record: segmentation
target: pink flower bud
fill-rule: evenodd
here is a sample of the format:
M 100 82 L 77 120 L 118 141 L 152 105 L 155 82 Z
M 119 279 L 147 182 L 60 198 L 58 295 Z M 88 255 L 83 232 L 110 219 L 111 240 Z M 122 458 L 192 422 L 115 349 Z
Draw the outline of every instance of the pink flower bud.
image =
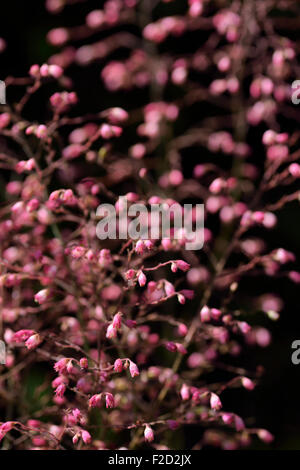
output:
M 101 10 L 93 10 L 87 15 L 86 19 L 86 23 L 91 29 L 98 28 L 105 22 L 105 15 L 103 11 Z
M 13 429 L 13 428 L 16 423 L 9 421 L 5 423 L 4 422 L 1 426 L 0 424 L 0 442 L 10 430 Z
M 110 393 L 106 393 L 105 397 L 106 407 L 107 408 L 113 408 L 115 407 L 115 403 L 114 396 Z
M 65 44 L 69 38 L 69 36 L 68 31 L 64 28 L 55 28 L 57 29 L 53 29 L 48 33 L 47 38 L 50 44 L 56 46 L 61 46 Z
M 122 372 L 123 368 L 123 364 L 121 359 L 117 359 L 114 363 L 114 370 L 117 372 Z
M 47 77 L 49 74 L 49 66 L 47 64 L 43 64 L 40 68 L 40 73 L 42 77 Z
M 39 125 L 37 128 L 35 133 L 38 138 L 43 139 L 46 137 L 47 137 L 47 127 L 44 125 Z
M 217 410 L 221 409 L 222 408 L 222 404 L 220 398 L 215 393 L 211 393 L 210 401 L 210 405 L 212 409 Z
M 152 442 L 154 439 L 154 434 L 152 428 L 148 425 L 146 425 L 144 432 L 145 441 L 148 442 Z
M 89 400 L 89 406 L 94 408 L 95 407 L 101 407 L 102 404 L 101 399 L 101 394 L 96 394 L 98 395 L 93 395 Z
M 59 66 L 55 64 L 49 66 L 49 71 L 50 75 L 57 79 L 58 78 L 60 78 L 63 74 L 63 69 Z
M 179 353 L 183 355 L 187 354 L 187 349 L 180 343 L 175 343 L 176 346 Z
M 258 211 L 257 211 L 252 214 L 252 219 L 257 223 L 262 223 L 264 220 L 265 216 L 264 212 Z
M 283 145 L 273 145 L 269 147 L 267 151 L 267 158 L 272 161 L 277 160 L 286 160 L 289 154 L 289 150 L 287 146 Z
M 0 129 L 4 129 L 5 128 L 9 125 L 11 118 L 9 114 L 10 113 L 1 113 L 0 116 Z
M 290 278 L 293 282 L 297 283 L 300 283 L 300 273 L 296 271 L 290 271 L 288 274 L 289 280 Z
M 145 275 L 142 271 L 140 271 L 137 278 L 138 278 L 138 282 L 140 286 L 141 287 L 145 286 L 145 285 L 147 281 L 147 279 Z
M 63 157 L 69 160 L 77 158 L 80 156 L 83 150 L 82 146 L 78 144 L 72 144 L 63 149 Z
M 34 296 L 34 300 L 41 305 L 42 304 L 44 304 L 51 296 L 51 291 L 48 289 L 44 289 L 40 291 Z
M 122 314 L 119 312 L 114 316 L 112 324 L 114 328 L 119 329 L 121 328 L 121 324 Z
M 183 176 L 181 171 L 177 170 L 173 170 L 169 173 L 168 177 L 169 179 L 169 183 L 174 186 L 178 186 L 182 183 L 183 179 Z
M 136 144 L 130 148 L 130 154 L 133 158 L 137 159 L 141 159 L 145 156 L 146 152 L 146 148 L 144 144 L 139 143 L 137 144 Z
M 171 342 L 167 342 L 165 345 L 166 349 L 171 352 L 173 353 L 177 351 L 177 347 L 175 343 Z
M 58 385 L 58 386 L 55 391 L 56 396 L 60 398 L 63 398 L 64 396 L 65 390 L 66 392 L 66 388 L 65 384 L 61 383 L 63 384 Z
M 175 292 L 175 288 L 172 284 L 167 281 L 165 281 L 164 285 L 164 289 L 167 296 L 170 296 L 174 294 Z
M 222 189 L 223 189 L 225 184 L 223 180 L 221 178 L 217 178 L 210 184 L 209 189 L 211 193 L 216 194 L 220 193 Z
M 211 318 L 212 316 L 213 320 L 218 321 L 220 318 L 222 314 L 221 310 L 215 308 L 211 308 L 210 310 Z
M 30 336 L 25 343 L 25 345 L 29 351 L 30 350 L 35 349 L 42 341 L 42 340 L 39 334 L 35 334 L 35 335 Z
M 271 145 L 275 143 L 276 141 L 276 132 L 275 132 L 272 130 L 267 130 L 263 135 L 262 141 L 264 144 L 265 145 Z
M 29 73 L 31 76 L 36 78 L 39 77 L 40 73 L 40 69 L 39 65 L 35 64 L 33 65 L 32 65 L 29 71 Z
M 264 429 L 259 429 L 257 433 L 258 437 L 264 442 L 266 443 L 270 443 L 274 440 L 274 436 L 268 431 Z
M 186 301 L 185 296 L 182 294 L 178 293 L 177 296 L 177 298 L 180 304 L 184 305 Z
M 111 339 L 116 338 L 117 336 L 117 331 L 115 327 L 114 328 L 113 324 L 110 324 L 107 329 L 106 336 L 106 338 Z
M 186 336 L 186 335 L 188 331 L 188 329 L 186 325 L 182 323 L 178 326 L 178 327 L 177 331 L 179 336 L 183 336 L 182 337 Z
M 172 241 L 170 239 L 164 238 L 163 240 L 162 238 L 161 244 L 163 248 L 165 251 L 169 251 L 172 247 Z
M 238 326 L 240 330 L 243 334 L 248 334 L 251 330 L 251 326 L 246 322 L 238 322 Z
M 141 254 L 143 254 L 144 253 L 146 248 L 143 240 L 138 240 L 136 244 L 135 249 L 136 253 Z
M 222 415 L 222 419 L 225 424 L 228 425 L 232 424 L 234 420 L 234 415 L 231 413 L 223 413 Z
M 132 378 L 133 378 L 139 375 L 140 374 L 139 370 L 137 366 L 134 362 L 130 361 L 129 367 L 129 371 Z
M 131 269 L 129 269 L 125 274 L 125 278 L 128 280 L 130 280 L 134 278 L 136 273 L 135 270 Z
M 92 440 L 92 438 L 89 432 L 85 430 L 84 429 L 81 433 L 81 435 L 82 439 L 85 444 L 90 444 Z
M 244 388 L 248 390 L 253 390 L 255 387 L 255 385 L 253 381 L 246 377 L 242 377 L 241 380 L 241 382 Z
M 81 413 L 79 409 L 78 408 L 74 408 L 76 409 L 72 410 L 72 413 L 76 420 L 78 421 L 81 417 Z
M 128 118 L 128 114 L 124 109 L 117 107 L 113 108 L 111 108 L 107 113 L 109 121 L 113 124 L 118 124 L 123 122 L 127 120 Z
M 34 198 L 28 202 L 26 206 L 26 210 L 30 213 L 35 211 L 39 208 L 39 204 L 40 204 L 38 199 Z
M 70 358 L 62 358 L 54 364 L 54 367 L 55 371 L 59 373 L 59 374 L 63 374 L 67 373 L 67 368 L 71 360 Z
M 209 322 L 211 320 L 211 316 L 209 307 L 205 306 L 201 309 L 200 314 L 200 318 L 202 322 Z
M 190 265 L 184 261 L 182 260 L 176 260 L 172 262 L 171 267 L 172 272 L 177 272 L 178 268 L 179 269 L 185 272 L 189 270 L 190 269 Z
M 81 368 L 84 369 L 88 369 L 88 359 L 84 357 L 80 359 L 79 363 Z
M 292 163 L 289 167 L 288 169 L 291 175 L 296 178 L 300 178 L 300 165 L 296 163 Z
M 275 260 L 282 264 L 295 261 L 295 257 L 294 254 L 282 248 L 280 248 L 275 251 L 274 255 L 273 255 Z
M 189 387 L 185 384 L 183 384 L 181 388 L 180 393 L 182 400 L 186 401 L 187 400 L 190 398 L 190 392 Z

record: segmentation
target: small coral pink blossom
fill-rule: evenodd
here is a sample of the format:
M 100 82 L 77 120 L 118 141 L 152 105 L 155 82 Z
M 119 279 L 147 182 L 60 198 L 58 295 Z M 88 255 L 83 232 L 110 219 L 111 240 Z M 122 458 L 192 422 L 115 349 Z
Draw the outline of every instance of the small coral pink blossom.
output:
M 144 433 L 145 441 L 148 442 L 152 442 L 154 439 L 154 433 L 152 429 L 148 424 L 145 428 Z
M 222 408 L 222 404 L 220 398 L 215 393 L 211 393 L 210 402 L 211 408 L 215 410 L 218 410 Z
M 42 341 L 42 340 L 39 334 L 36 334 L 31 336 L 26 340 L 25 345 L 29 350 L 34 349 L 40 345 Z
M 186 401 L 187 400 L 190 398 L 190 393 L 189 389 L 187 385 L 183 384 L 181 388 L 180 393 L 182 400 Z
M 80 359 L 79 363 L 81 368 L 83 369 L 87 369 L 88 367 L 88 359 L 84 357 Z
M 106 408 L 114 408 L 115 406 L 115 400 L 112 394 L 110 393 L 106 393 L 105 396 Z
M 135 376 L 139 376 L 140 373 L 138 368 L 136 364 L 134 362 L 130 361 L 129 367 L 129 371 L 132 378 L 137 377 Z
M 142 271 L 140 271 L 137 276 L 138 282 L 141 287 L 144 287 L 146 285 L 147 279 L 145 275 Z
M 92 407 L 101 407 L 102 405 L 102 403 L 101 394 L 97 394 L 92 396 L 89 401 L 89 406 Z
M 51 296 L 51 291 L 48 289 L 44 289 L 35 294 L 34 299 L 37 303 L 42 304 L 43 304 L 48 301 Z
M 112 325 L 114 324 L 110 324 L 107 329 L 106 336 L 108 339 L 112 339 L 117 337 L 117 329 Z
M 81 433 L 81 436 L 84 443 L 88 445 L 89 444 L 92 442 L 92 438 L 89 432 L 85 430 L 84 429 Z
M 248 390 L 253 390 L 255 387 L 255 383 L 250 379 L 246 377 L 242 377 L 241 380 L 243 387 L 247 389 Z
M 123 364 L 121 359 L 117 359 L 114 363 L 114 370 L 117 372 L 122 372 L 123 368 Z
M 122 320 L 122 314 L 119 312 L 114 316 L 112 324 L 115 329 L 119 329 L 121 328 Z
M 259 429 L 257 433 L 258 437 L 264 442 L 266 443 L 270 443 L 274 440 L 274 436 L 268 431 L 264 429 Z

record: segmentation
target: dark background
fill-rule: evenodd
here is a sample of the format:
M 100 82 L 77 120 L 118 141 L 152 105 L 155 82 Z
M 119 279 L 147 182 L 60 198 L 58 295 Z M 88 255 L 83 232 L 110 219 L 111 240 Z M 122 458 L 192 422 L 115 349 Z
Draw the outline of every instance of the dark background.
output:
M 282 294 L 285 304 L 280 320 L 276 324 L 259 317 L 260 324 L 264 324 L 272 330 L 273 338 L 271 346 L 265 349 L 247 350 L 238 362 L 255 371 L 256 364 L 264 365 L 265 374 L 254 392 L 240 391 L 231 391 L 227 403 L 237 412 L 246 417 L 255 417 L 256 425 L 270 430 L 276 437 L 272 447 L 276 449 L 300 449 L 300 366 L 293 365 L 291 361 L 291 344 L 296 339 L 300 339 L 299 287 L 287 280 L 277 280 L 264 278 L 245 281 L 244 288 L 248 296 L 257 295 L 266 291 Z M 87 5 L 79 5 L 67 9 L 59 16 L 52 16 L 45 12 L 43 0 L 9 0 L 1 3 L 0 27 L 0 35 L 8 41 L 8 47 L 5 53 L 0 56 L 0 79 L 4 79 L 9 75 L 26 77 L 29 67 L 34 63 L 42 64 L 55 50 L 45 42 L 45 35 L 49 29 L 63 25 L 81 24 Z M 100 64 L 85 69 L 85 84 L 80 79 L 82 72 L 74 68 L 68 71 L 79 88 L 82 110 L 97 111 L 117 103 L 118 97 L 109 95 L 102 87 L 99 77 Z M 299 205 L 295 203 L 278 213 L 279 223 L 277 228 L 269 237 L 268 241 L 271 246 L 281 246 L 295 253 L 299 259 L 300 249 L 300 220 Z M 298 123 L 284 118 L 284 130 L 297 129 Z M 259 142 L 259 138 L 255 139 L 256 135 L 261 135 L 261 129 L 254 129 L 251 142 Z M 194 443 L 191 430 L 186 437 L 187 445 Z M 136 97 L 132 99 L 128 94 L 128 103 L 134 108 Z M 36 101 L 34 110 L 35 116 L 39 111 L 40 101 Z M 87 7 L 98 6 L 100 2 L 89 1 Z M 253 448 L 266 447 L 255 441 Z M 184 171 L 189 173 L 190 169 L 187 165 Z M 0 184 L 5 184 L 1 175 Z M 257 143 L 257 153 L 261 149 Z M 9 91 L 7 100 L 11 100 Z

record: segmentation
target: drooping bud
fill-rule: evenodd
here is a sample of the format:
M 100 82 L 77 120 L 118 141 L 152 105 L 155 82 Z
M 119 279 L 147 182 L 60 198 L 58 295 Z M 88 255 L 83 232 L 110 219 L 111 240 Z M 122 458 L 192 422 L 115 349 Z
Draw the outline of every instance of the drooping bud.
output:
M 105 397 L 106 407 L 107 408 L 114 408 L 115 406 L 115 401 L 114 396 L 110 393 L 106 393 Z
M 129 368 L 130 373 L 132 378 L 133 378 L 139 375 L 139 371 L 138 367 L 134 362 L 130 361 Z
M 253 390 L 255 387 L 255 385 L 253 381 L 246 377 L 242 377 L 241 380 L 241 382 L 244 388 L 248 390 Z
M 41 305 L 42 304 L 43 304 L 51 297 L 51 293 L 50 289 L 44 289 L 40 291 L 34 296 L 34 300 Z
M 34 349 L 39 346 L 39 345 L 42 341 L 42 340 L 39 334 L 35 334 L 31 336 L 30 336 L 25 343 L 25 347 L 26 346 L 28 350 L 30 350 Z
M 190 398 L 190 392 L 189 387 L 185 384 L 183 384 L 181 388 L 180 393 L 182 400 L 186 401 L 187 400 Z
M 110 324 L 107 329 L 106 336 L 106 338 L 111 339 L 116 338 L 117 336 L 117 329 L 112 325 L 114 324 Z
M 84 369 L 88 369 L 88 359 L 84 357 L 82 358 L 81 358 L 79 363 L 81 368 Z
M 121 327 L 121 323 L 122 313 L 119 312 L 114 316 L 112 324 L 115 329 L 120 329 Z
M 154 439 L 154 434 L 152 428 L 148 425 L 146 425 L 144 432 L 145 441 L 148 442 L 152 442 Z
M 145 275 L 141 270 L 138 275 L 138 280 L 140 287 L 146 286 L 145 285 L 147 281 L 147 279 Z
M 220 398 L 215 393 L 211 393 L 210 402 L 211 408 L 215 410 L 218 410 L 222 408 L 222 404 Z
M 89 432 L 85 430 L 84 429 L 81 433 L 81 435 L 82 439 L 85 444 L 90 444 L 92 440 L 92 438 Z
M 119 357 L 114 363 L 114 370 L 117 372 L 122 372 L 123 368 L 123 364 L 121 359 Z
M 101 394 L 96 394 L 98 395 L 93 395 L 89 400 L 89 406 L 94 408 L 95 407 L 101 407 Z

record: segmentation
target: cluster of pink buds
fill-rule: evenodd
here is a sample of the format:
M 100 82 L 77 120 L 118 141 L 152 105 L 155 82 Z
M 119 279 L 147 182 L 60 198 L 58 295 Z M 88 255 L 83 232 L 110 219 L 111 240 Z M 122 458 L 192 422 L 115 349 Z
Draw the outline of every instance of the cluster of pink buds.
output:
M 36 348 L 42 343 L 42 339 L 40 335 L 34 331 L 32 330 L 20 330 L 14 334 L 11 339 L 12 342 L 19 343 L 24 343 L 28 350 L 31 350 Z
M 31 66 L 30 70 L 29 72 L 31 76 L 35 78 L 39 78 L 52 77 L 57 79 L 61 77 L 63 74 L 63 69 L 59 66 L 55 64 L 47 65 L 49 64 L 44 64 L 41 66 L 35 65 Z
M 50 102 L 52 106 L 56 112 L 60 113 L 66 110 L 71 106 L 76 104 L 78 100 L 77 96 L 75 92 L 60 92 L 62 93 L 57 93 L 53 94 L 50 98 Z
M 35 161 L 33 158 L 26 161 L 25 160 L 19 161 L 15 168 L 17 173 L 22 173 L 26 171 L 32 171 L 35 167 Z
M 31 66 L 26 76 L 8 74 L 4 81 L 8 91 L 0 117 L 0 166 L 5 182 L 0 192 L 0 330 L 6 345 L 6 358 L 0 366 L 0 414 L 11 420 L 0 424 L 0 442 L 4 449 L 66 450 L 143 449 L 167 450 L 188 444 L 195 449 L 210 447 L 234 450 L 257 444 L 267 446 L 273 442 L 273 434 L 254 423 L 267 420 L 267 415 L 250 416 L 243 395 L 254 390 L 262 396 L 266 358 L 258 348 L 268 348 L 295 297 L 287 298 L 300 282 L 295 249 L 297 241 L 281 223 L 295 216 L 299 199 L 300 157 L 297 112 L 291 105 L 300 100 L 297 62 L 299 49 L 295 33 L 296 3 L 288 0 L 233 1 L 193 0 L 105 0 L 94 7 L 86 0 L 45 0 L 47 12 L 68 17 L 68 25 L 57 23 L 45 36 L 54 54 Z M 197 249 L 189 247 L 191 228 L 195 236 L 201 234 L 204 245 Z M 112 208 L 114 216 L 99 215 L 103 207 Z M 133 210 L 140 206 L 139 223 L 133 220 Z M 0 37 L 0 54 L 6 49 L 6 40 Z M 183 221 L 177 224 L 174 205 Z M 239 406 L 232 407 L 231 390 Z M 159 209 L 159 217 L 153 217 L 153 206 Z M 290 314 L 283 335 L 293 321 Z M 169 209 L 169 225 L 164 223 Z M 111 232 L 104 223 L 115 226 Z

